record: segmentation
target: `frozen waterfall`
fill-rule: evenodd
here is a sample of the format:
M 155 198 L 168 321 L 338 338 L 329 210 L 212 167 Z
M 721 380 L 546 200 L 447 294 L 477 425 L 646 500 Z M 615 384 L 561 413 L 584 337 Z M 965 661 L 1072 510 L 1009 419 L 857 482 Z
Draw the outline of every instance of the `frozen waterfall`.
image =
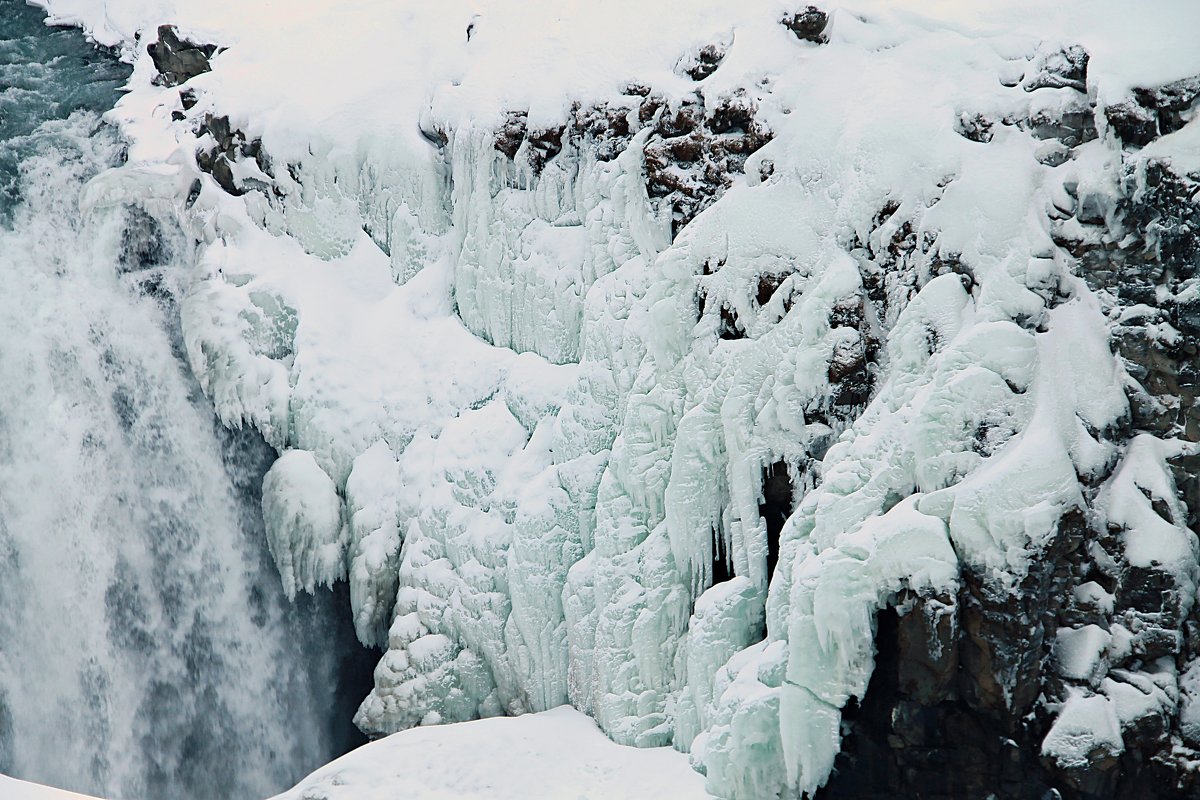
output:
M 123 159 L 123 145 L 96 113 L 111 105 L 127 70 L 86 44 L 80 32 L 44 28 L 41 13 L 16 0 L 0 1 L 0 469 L 0 772 L 111 798 L 262 798 L 344 751 L 350 741 L 349 715 L 336 688 L 348 644 L 330 596 L 288 605 L 266 550 L 257 497 L 268 451 L 258 437 L 228 434 L 218 425 L 182 360 L 175 298 L 191 255 L 190 243 L 171 223 L 133 205 L 117 204 L 80 212 L 87 180 Z
M 112 798 L 255 795 L 338 743 L 326 726 L 361 698 L 354 720 L 367 736 L 392 737 L 327 764 L 282 798 L 498 797 L 503 772 L 517 795 L 620 797 L 594 787 L 600 753 L 633 744 L 695 768 L 693 797 L 861 800 L 865 798 L 1147 800 L 1200 797 L 1200 55 L 1200 3 L 1168 0 L 1128 13 L 1127 2 L 932 4 L 924 0 L 763 0 L 346 2 L 251 0 L 28 0 L 119 53 L 132 70 L 117 103 L 101 70 L 106 129 L 71 100 L 4 136 L 17 143 L 7 282 L 0 323 L 20 330 L 0 341 L 10 472 L 0 477 L 15 567 L 0 580 L 6 611 L 8 760 L 18 774 L 40 776 L 29 754 L 80 750 L 53 782 L 92 786 Z M 332 679 L 326 653 L 363 653 L 336 635 L 310 639 L 331 586 L 342 587 L 358 642 L 382 649 L 370 688 Z M 36 88 L 78 59 L 37 56 L 26 83 Z M 628 796 L 681 798 L 681 794 L 639 786 Z M 597 745 L 588 768 L 566 769 L 572 758 Z

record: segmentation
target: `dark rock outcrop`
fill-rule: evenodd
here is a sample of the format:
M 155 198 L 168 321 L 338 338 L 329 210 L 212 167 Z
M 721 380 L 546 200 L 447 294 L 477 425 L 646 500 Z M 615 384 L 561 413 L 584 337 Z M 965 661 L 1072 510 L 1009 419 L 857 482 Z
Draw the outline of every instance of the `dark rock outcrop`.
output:
M 701 48 L 698 52 L 682 61 L 679 66 L 679 70 L 695 81 L 702 81 L 714 73 L 720 65 L 726 54 L 724 48 L 715 44 L 709 44 Z
M 843 749 L 828 785 L 816 795 L 824 800 L 879 800 L 902 797 L 942 800 L 991 797 L 997 800 L 1159 800 L 1194 796 L 1199 787 L 1194 774 L 1176 761 L 1178 739 L 1171 738 L 1171 719 L 1154 711 L 1124 730 L 1125 750 L 1120 755 L 1098 751 L 1086 766 L 1062 766 L 1040 754 L 1042 741 L 1053 721 L 1051 696 L 1063 691 L 1063 678 L 1055 673 L 1053 631 L 1090 619 L 1129 620 L 1131 615 L 1150 614 L 1149 631 L 1182 624 L 1181 618 L 1169 618 L 1176 594 L 1160 572 L 1150 577 L 1129 566 L 1117 569 L 1118 600 L 1115 616 L 1080 604 L 1072 590 L 1101 573 L 1085 554 L 1103 535 L 1090 529 L 1080 512 L 1064 517 L 1050 546 L 1034 559 L 1031 571 L 1016 592 L 1000 589 L 981 575 L 967 574 L 959 596 L 919 597 L 906 593 L 877 616 L 876 667 L 862 704 L 852 704 L 843 715 Z M 1168 636 L 1152 651 L 1142 650 L 1125 661 L 1126 669 L 1111 669 L 1110 678 L 1136 688 L 1150 681 L 1139 678 L 1139 665 L 1153 657 L 1179 655 L 1178 643 Z M 1160 611 L 1136 611 L 1135 605 Z
M 648 193 L 653 198 L 664 198 L 672 205 L 672 231 L 677 232 L 717 199 L 732 182 L 732 176 L 745 171 L 746 158 L 771 140 L 770 131 L 756 119 L 756 104 L 745 92 L 724 96 L 707 105 L 698 97 L 673 104 L 654 96 L 648 97 L 639 110 L 639 118 L 645 118 L 654 127 L 644 149 Z
M 811 4 L 804 9 L 784 17 L 780 22 L 795 34 L 800 40 L 818 44 L 822 44 L 828 41 L 825 31 L 828 25 L 829 19 L 827 14 Z
M 159 74 L 156 82 L 166 86 L 176 86 L 210 70 L 210 60 L 216 53 L 218 48 L 212 44 L 198 44 L 181 39 L 173 26 L 163 25 L 158 28 L 158 40 L 147 45 L 147 50 Z
M 1200 75 L 1158 87 L 1136 89 L 1132 99 L 1105 108 L 1105 116 L 1111 129 L 1125 144 L 1136 146 L 1144 146 L 1160 136 L 1176 131 L 1186 123 L 1190 111 L 1200 104 Z
M 197 166 L 203 172 L 209 173 L 224 191 L 239 197 L 254 188 L 268 194 L 278 190 L 267 182 L 274 176 L 273 165 L 259 139 L 248 139 L 244 133 L 233 126 L 227 116 L 207 114 L 197 121 L 195 132 L 207 146 L 202 146 L 196 155 Z M 260 177 L 268 180 L 239 179 L 235 173 L 235 166 L 239 161 L 253 161 L 260 173 Z
M 510 112 L 495 133 L 494 148 L 510 160 L 526 164 L 536 176 L 570 143 L 575 151 L 586 146 L 601 162 L 614 159 L 627 149 L 634 135 L 648 127 L 652 129 L 643 150 L 648 195 L 670 207 L 675 233 L 711 204 L 732 184 L 733 176 L 744 172 L 747 157 L 771 140 L 770 130 L 756 117 L 757 105 L 745 92 L 725 96 L 707 103 L 699 94 L 672 101 L 644 86 L 629 86 L 622 102 L 574 109 L 570 123 L 561 129 L 529 130 L 525 112 Z

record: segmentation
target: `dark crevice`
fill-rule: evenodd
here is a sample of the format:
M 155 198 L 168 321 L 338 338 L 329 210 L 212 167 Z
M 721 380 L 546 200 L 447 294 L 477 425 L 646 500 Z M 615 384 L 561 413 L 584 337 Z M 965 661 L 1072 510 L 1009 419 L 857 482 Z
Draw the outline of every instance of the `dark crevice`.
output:
M 781 460 L 774 463 L 763 471 L 763 480 L 762 501 L 759 507 L 759 512 L 765 522 L 767 530 L 767 576 L 773 575 L 779 556 L 780 537 L 784 524 L 794 509 L 794 486 L 786 462 Z
M 731 555 L 720 532 L 715 527 L 711 529 L 712 574 L 712 586 L 730 580 L 734 575 Z

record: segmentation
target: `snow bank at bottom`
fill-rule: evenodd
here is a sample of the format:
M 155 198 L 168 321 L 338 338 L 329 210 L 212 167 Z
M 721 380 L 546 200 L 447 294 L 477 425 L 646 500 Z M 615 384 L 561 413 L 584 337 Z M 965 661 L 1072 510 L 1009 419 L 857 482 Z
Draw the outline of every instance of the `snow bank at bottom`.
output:
M 325 766 L 273 800 L 389 800 L 400 797 L 416 800 L 500 800 L 536 797 L 581 800 L 711 800 L 704 788 L 704 777 L 690 767 L 687 756 L 670 748 L 635 748 L 615 744 L 604 735 L 589 717 L 565 705 L 542 713 L 412 729 L 375 741 Z M 97 800 L 87 796 L 0 776 L 0 797 L 4 800 Z
M 94 800 L 94 798 L 63 790 L 51 788 L 38 784 L 31 783 L 0 775 L 0 796 L 6 800 Z
M 433 800 L 439 798 L 503 800 L 532 797 L 608 800 L 638 799 L 705 800 L 711 797 L 703 788 L 704 778 L 692 770 L 685 755 L 669 748 L 637 748 L 618 745 L 609 740 L 589 717 L 569 707 L 563 706 L 540 713 L 410 729 L 373 742 L 322 768 L 274 800 L 386 800 L 399 797 Z

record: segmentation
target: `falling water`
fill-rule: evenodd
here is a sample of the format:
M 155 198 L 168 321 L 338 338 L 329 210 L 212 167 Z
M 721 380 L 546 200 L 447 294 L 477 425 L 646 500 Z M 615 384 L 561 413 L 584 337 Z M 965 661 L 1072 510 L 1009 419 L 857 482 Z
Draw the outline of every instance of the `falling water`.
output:
M 181 358 L 175 305 L 193 254 L 191 244 L 171 221 L 131 205 L 82 214 L 79 201 L 85 182 L 122 159 L 122 144 L 97 113 L 111 106 L 127 73 L 113 58 L 92 48 L 74 31 L 48 29 L 20 0 L 0 0 L 0 772 L 116 799 L 239 800 L 270 795 L 350 746 L 338 653 L 348 638 L 330 597 L 297 606 L 286 605 L 263 544 L 256 492 L 270 454 L 260 440 L 221 431 Z

